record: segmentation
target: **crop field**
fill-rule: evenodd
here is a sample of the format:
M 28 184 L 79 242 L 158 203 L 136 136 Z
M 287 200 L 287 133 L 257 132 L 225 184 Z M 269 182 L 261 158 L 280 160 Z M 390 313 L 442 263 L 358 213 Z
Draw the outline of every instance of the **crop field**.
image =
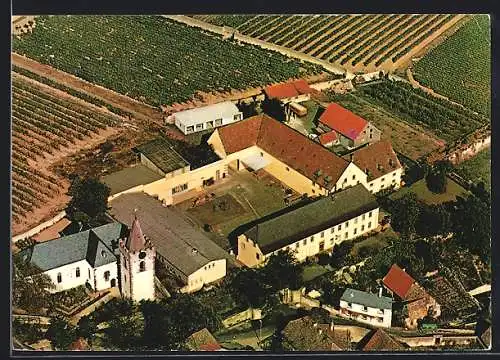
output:
M 42 16 L 37 19 L 37 26 L 33 33 L 13 39 L 12 48 L 14 52 L 52 66 L 86 80 L 155 106 L 184 102 L 191 99 L 199 92 L 216 92 L 260 86 L 310 74 L 324 72 L 320 66 L 300 62 L 276 52 L 264 50 L 256 46 L 237 44 L 210 33 L 158 16 Z
M 239 16 L 219 15 L 193 16 L 198 19 L 219 26 L 226 25 L 235 28 L 242 34 L 304 53 L 325 61 L 339 64 L 352 71 L 376 71 L 382 69 L 393 69 L 405 61 L 420 49 L 421 44 L 430 37 L 438 35 L 460 18 L 454 15 L 411 15 L 407 14 L 391 15 L 378 14 L 350 15 L 287 15 L 277 16 L 273 15 Z
M 481 181 L 485 183 L 485 188 L 489 191 L 491 191 L 491 149 L 487 149 L 482 151 L 475 156 L 459 165 L 456 170 L 460 175 L 467 179 L 472 180 L 475 184 Z
M 426 93 L 422 90 L 413 88 L 410 84 L 398 81 L 392 81 L 386 80 L 375 84 L 361 87 L 360 92 L 367 98 L 395 113 L 399 115 L 410 123 L 413 123 L 431 131 L 438 137 L 448 142 L 456 140 L 478 128 L 488 122 L 488 119 L 476 114 L 469 110 L 453 104 L 445 100 L 438 99 Z
M 487 116 L 490 116 L 491 93 L 490 89 L 491 77 L 491 67 L 490 63 L 491 55 L 490 21 L 488 15 L 475 15 L 455 33 L 417 62 L 414 67 L 414 77 L 424 85 L 443 95 Z
M 67 186 L 66 181 L 47 169 L 51 162 L 59 156 L 80 147 L 89 139 L 103 133 L 107 128 L 118 124 L 120 119 L 110 114 L 108 115 L 87 107 L 79 102 L 66 99 L 48 92 L 43 87 L 14 74 L 12 84 L 12 216 L 14 229 L 22 223 L 26 224 L 35 218 L 34 213 L 42 207 L 48 207 L 55 198 L 63 196 Z

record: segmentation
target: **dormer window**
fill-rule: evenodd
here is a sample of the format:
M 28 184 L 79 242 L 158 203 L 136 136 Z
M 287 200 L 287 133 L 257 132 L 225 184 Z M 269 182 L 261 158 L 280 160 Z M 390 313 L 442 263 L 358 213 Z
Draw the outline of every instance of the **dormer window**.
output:
M 103 249 L 101 252 L 101 256 L 104 257 L 106 257 L 106 253 Z

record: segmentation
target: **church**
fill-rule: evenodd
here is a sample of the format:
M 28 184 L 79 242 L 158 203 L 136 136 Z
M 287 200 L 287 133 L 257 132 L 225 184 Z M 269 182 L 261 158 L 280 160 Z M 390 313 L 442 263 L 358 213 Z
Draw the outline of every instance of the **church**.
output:
M 129 232 L 126 226 L 118 222 L 108 224 L 81 232 L 45 242 L 37 243 L 23 250 L 19 254 L 22 260 L 50 277 L 55 286 L 54 292 L 64 291 L 78 286 L 85 285 L 96 291 L 118 286 L 123 297 L 138 301 L 145 299 L 153 300 L 155 291 L 154 278 L 154 270 L 156 251 L 150 241 L 144 235 L 138 220 L 136 216 Z

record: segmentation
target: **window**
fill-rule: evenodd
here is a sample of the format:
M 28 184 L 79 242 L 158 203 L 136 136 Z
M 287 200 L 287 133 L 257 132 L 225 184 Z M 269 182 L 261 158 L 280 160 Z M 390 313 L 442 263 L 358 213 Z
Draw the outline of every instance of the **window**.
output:
M 189 133 L 194 131 L 194 126 L 190 126 L 186 127 L 186 133 Z
M 334 243 L 334 239 L 332 237 L 330 240 L 330 244 L 333 244 Z
M 396 172 L 395 171 L 392 175 L 394 178 L 396 176 Z
M 351 303 L 347 303 L 347 307 L 350 308 L 352 307 L 352 304 Z
M 188 188 L 188 184 L 186 182 L 185 184 L 179 185 L 173 188 L 172 189 L 172 194 L 175 194 L 183 191 L 187 189 Z
M 348 237 L 348 232 L 345 232 L 344 237 L 344 239 L 347 239 Z
M 105 271 L 104 274 L 104 279 L 105 281 L 109 281 L 110 276 L 110 272 L 109 271 Z
M 373 137 L 371 133 L 370 132 L 369 138 L 372 139 Z
M 378 322 L 381 323 L 383 322 L 383 319 L 382 318 L 378 318 Z
M 349 225 L 349 221 L 348 221 L 344 224 L 346 224 L 346 229 Z
M 352 178 L 352 180 L 355 180 L 355 175 L 353 175 Z
M 62 275 L 63 274 L 59 273 L 57 275 L 57 282 L 60 283 L 62 282 Z
M 245 244 L 243 243 L 241 244 L 243 249 L 245 249 Z
M 80 269 L 78 266 L 76 269 L 76 277 L 80 277 Z
M 314 240 L 314 236 L 311 236 L 310 240 L 311 244 Z
M 312 188 L 312 193 L 315 194 L 315 190 L 313 189 Z
M 256 259 L 259 260 L 260 260 L 260 256 L 257 252 L 256 254 Z
M 384 182 L 385 178 L 383 176 L 381 179 L 381 182 Z
M 353 232 L 354 235 L 358 234 L 357 233 L 357 228 L 355 228 Z
M 321 238 L 325 237 L 324 236 L 324 232 L 323 230 L 320 234 Z
M 289 167 L 286 167 L 286 171 L 290 171 Z
M 363 224 L 361 227 L 361 231 L 364 231 L 365 227 Z
M 333 234 L 335 229 L 333 226 L 331 229 L 331 234 Z
M 365 220 L 365 215 L 367 214 L 363 214 L 362 216 L 362 220 Z
M 237 114 L 233 116 L 233 120 L 238 121 L 236 120 L 240 120 L 240 115 L 242 114 Z
M 307 239 L 304 239 L 303 242 L 304 247 L 305 246 L 307 242 Z
M 392 181 L 393 185 L 396 181 L 396 179 L 393 178 Z
M 380 188 L 382 188 L 380 189 L 384 188 L 384 184 L 381 184 Z
M 342 227 L 341 223 L 340 226 L 339 224 L 337 230 L 340 231 L 341 231 Z
M 368 223 L 368 228 L 371 228 L 371 222 Z
M 343 182 L 344 183 L 348 182 L 347 181 L 347 178 L 345 178 Z
M 368 186 L 372 187 L 373 185 L 373 183 L 369 183 L 371 184 Z
M 219 126 L 222 125 L 222 119 L 220 118 L 221 119 L 216 119 L 215 122 L 215 126 Z
M 213 123 L 214 125 L 213 121 L 208 121 L 205 126 L 207 129 L 212 128 L 213 128 Z
M 372 211 L 370 211 L 368 215 L 368 217 L 372 217 Z
M 299 242 L 295 243 L 295 247 L 297 250 L 299 246 Z
M 139 271 L 141 272 L 145 271 L 145 263 L 146 262 L 142 261 L 140 263 Z
M 263 152 L 260 152 L 261 157 L 265 156 L 264 155 Z

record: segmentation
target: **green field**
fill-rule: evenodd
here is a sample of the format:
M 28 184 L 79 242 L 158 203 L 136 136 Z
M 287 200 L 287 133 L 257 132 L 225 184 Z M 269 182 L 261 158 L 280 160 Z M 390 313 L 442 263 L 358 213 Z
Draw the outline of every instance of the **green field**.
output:
M 433 193 L 428 189 L 424 178 L 413 184 L 409 187 L 404 187 L 389 197 L 393 200 L 397 199 L 401 197 L 405 194 L 410 192 L 415 193 L 418 199 L 430 205 L 433 204 L 438 204 L 450 201 L 456 200 L 456 197 L 464 195 L 468 192 L 464 188 L 455 182 L 447 178 L 447 188 L 445 193 L 441 194 L 437 194 Z
M 86 80 L 117 91 L 153 105 L 168 104 L 187 101 L 193 97 L 197 91 L 209 92 L 260 86 L 315 72 L 323 72 L 321 67 L 307 63 L 303 63 L 275 52 L 268 51 L 252 45 L 237 45 L 220 37 L 159 16 L 39 16 L 33 33 L 13 38 L 12 51 L 50 65 Z
M 460 164 L 457 168 L 457 173 L 458 173 L 465 178 L 471 180 L 475 183 L 482 181 L 485 183 L 485 188 L 491 191 L 491 149 L 488 149 L 481 152 L 472 158 Z
M 415 66 L 415 78 L 424 85 L 428 86 L 437 92 L 470 108 L 485 115 L 490 116 L 491 94 L 490 90 L 491 74 L 490 64 L 491 50 L 490 21 L 488 15 L 475 15 L 459 30 L 417 62 Z

